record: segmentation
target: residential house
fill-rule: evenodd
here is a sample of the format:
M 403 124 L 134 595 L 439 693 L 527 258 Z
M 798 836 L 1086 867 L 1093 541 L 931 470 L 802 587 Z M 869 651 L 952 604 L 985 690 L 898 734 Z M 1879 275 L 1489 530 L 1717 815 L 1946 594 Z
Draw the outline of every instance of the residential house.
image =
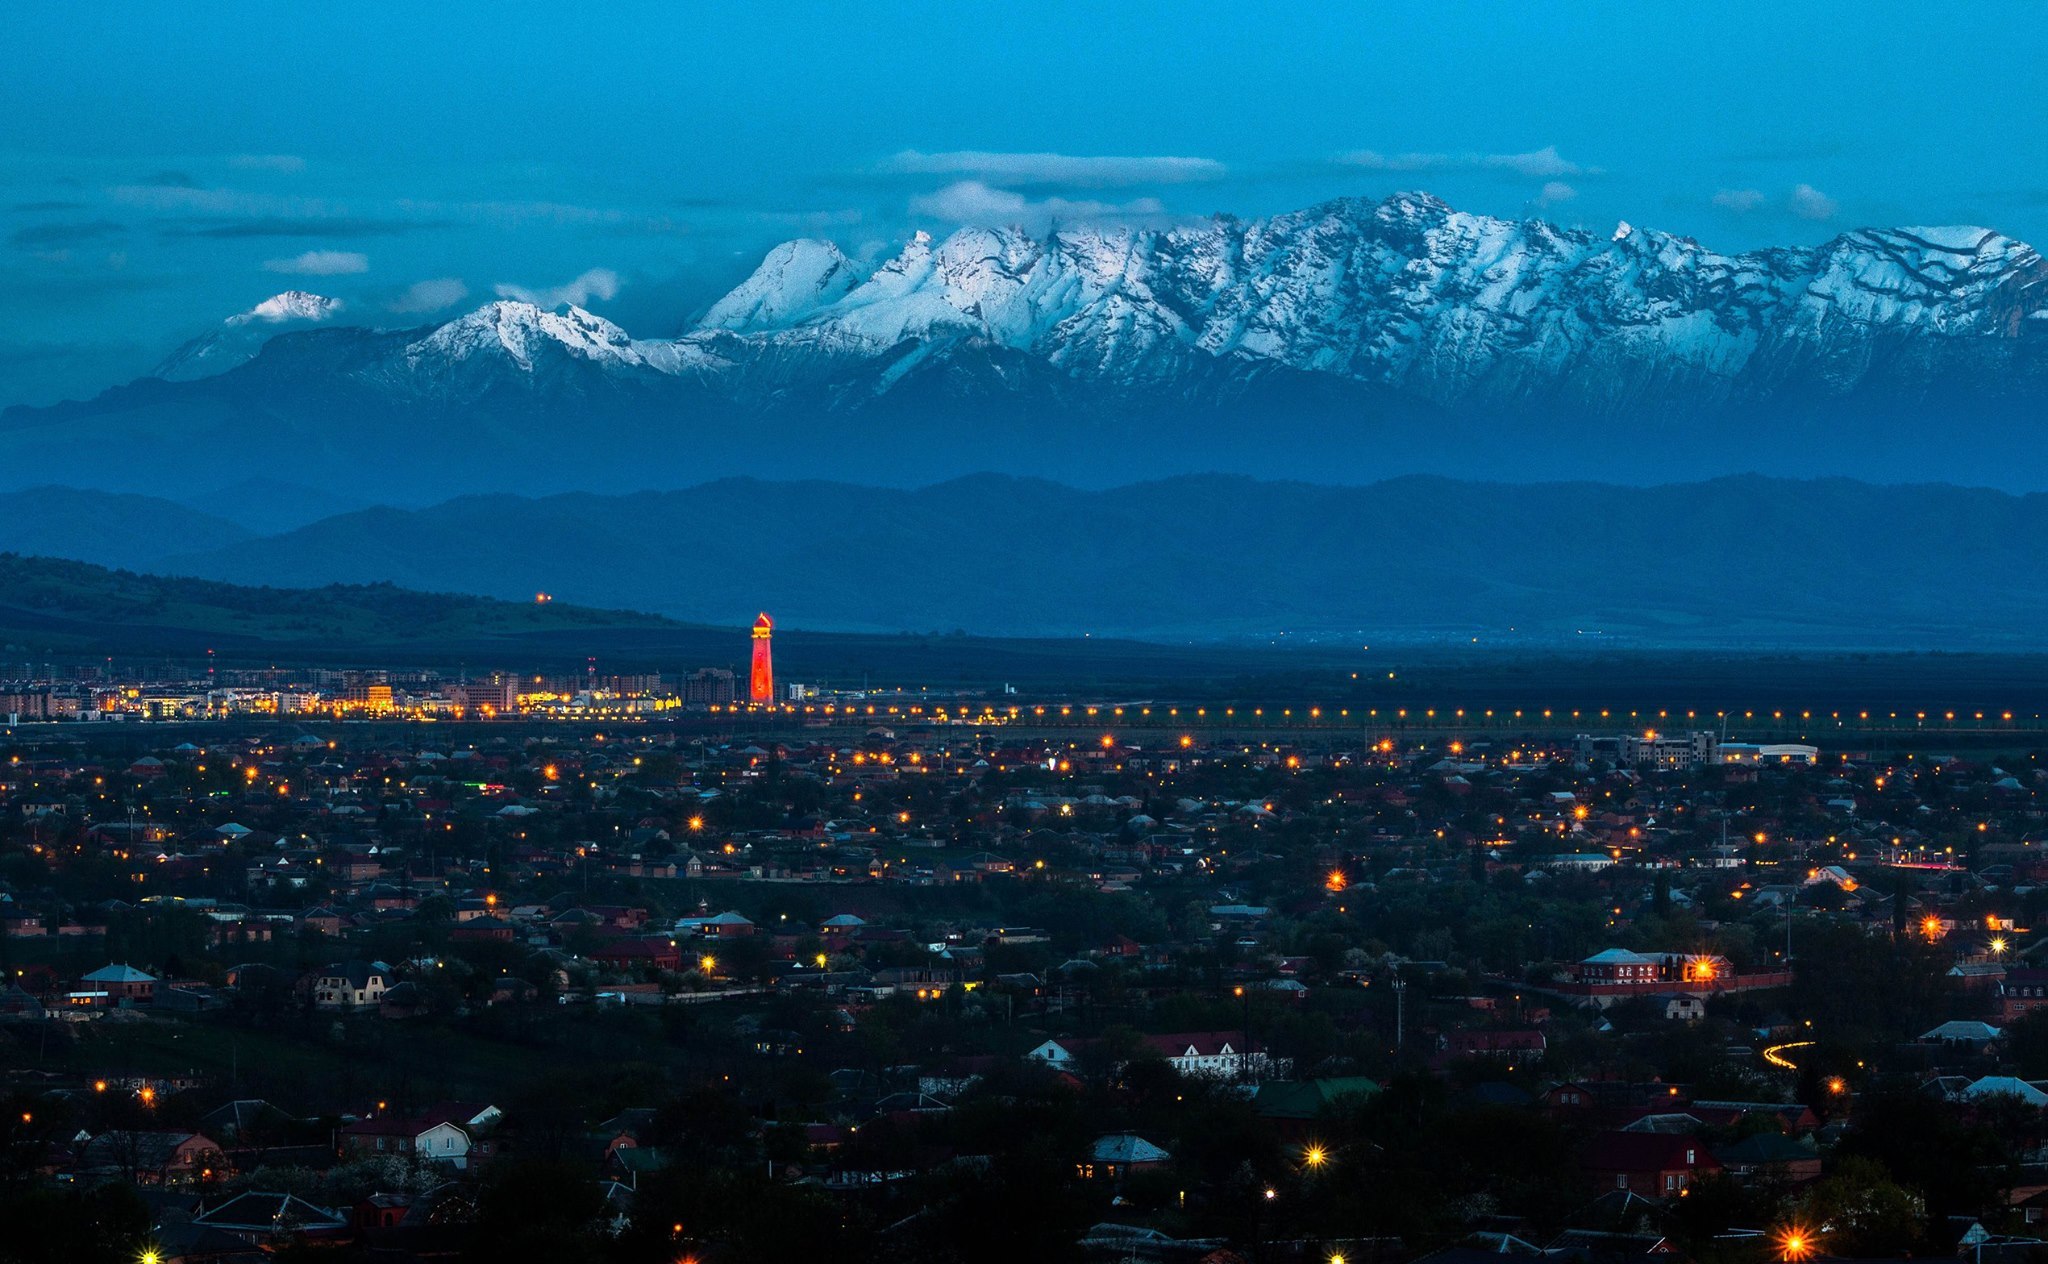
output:
M 352 1123 L 342 1129 L 341 1138 L 344 1149 L 353 1154 L 415 1154 L 422 1160 L 465 1171 L 470 1165 L 474 1139 L 468 1130 L 451 1120 L 420 1117 L 375 1116 Z
M 1518 1063 L 1540 1062 L 1547 1048 L 1544 1033 L 1532 1028 L 1478 1028 L 1451 1031 L 1440 1037 L 1440 1049 L 1443 1062 L 1483 1058 Z
M 1168 1062 L 1180 1074 L 1214 1079 L 1237 1078 L 1263 1079 L 1286 1072 L 1287 1061 L 1273 1058 L 1263 1050 L 1244 1051 L 1246 1042 L 1241 1032 L 1185 1032 L 1142 1037 L 1143 1050 Z M 1090 1042 L 1062 1038 L 1045 1041 L 1024 1056 L 1060 1070 L 1073 1070 L 1077 1053 Z
M 147 1004 L 153 1000 L 157 981 L 155 977 L 126 964 L 114 965 L 110 964 L 81 977 L 82 992 L 105 993 L 106 1004 L 115 1005 Z
M 1672 1133 L 1607 1131 L 1593 1135 L 1581 1164 L 1596 1190 L 1620 1190 L 1652 1198 L 1677 1197 L 1702 1175 L 1721 1170 L 1721 1165 L 1697 1137 Z
M 1754 1133 L 1736 1142 L 1713 1149 L 1714 1157 L 1731 1177 L 1744 1182 L 1767 1179 L 1780 1184 L 1804 1182 L 1819 1179 L 1822 1163 L 1818 1151 L 1781 1133 Z
M 1128 1133 L 1108 1135 L 1098 1138 L 1091 1147 L 1088 1159 L 1076 1165 L 1076 1175 L 1083 1179 L 1098 1179 L 1117 1181 L 1133 1173 L 1157 1169 L 1171 1160 L 1169 1152 L 1137 1135 Z
M 136 1184 L 153 1185 L 188 1184 L 231 1174 L 220 1146 L 204 1134 L 182 1131 L 109 1130 L 89 1138 L 79 1149 L 72 1169 L 79 1175 L 118 1176 Z
M 390 985 L 389 968 L 377 963 L 353 960 L 331 964 L 318 973 L 314 980 L 313 1003 L 317 1009 L 335 1011 L 355 1011 L 377 1007 Z
M 1999 1011 L 2001 1022 L 2007 1026 L 2027 1012 L 2048 1005 L 2048 968 L 2034 967 L 2009 968 L 1998 984 Z
M 666 938 L 633 938 L 614 940 L 593 949 L 590 954 L 593 961 L 616 970 L 629 970 L 644 966 L 666 971 L 676 971 L 682 968 L 683 954 L 676 942 Z
M 239 1195 L 192 1218 L 194 1225 L 227 1233 L 252 1245 L 272 1247 L 295 1242 L 313 1243 L 346 1239 L 352 1229 L 348 1215 L 313 1204 L 288 1193 L 251 1191 Z

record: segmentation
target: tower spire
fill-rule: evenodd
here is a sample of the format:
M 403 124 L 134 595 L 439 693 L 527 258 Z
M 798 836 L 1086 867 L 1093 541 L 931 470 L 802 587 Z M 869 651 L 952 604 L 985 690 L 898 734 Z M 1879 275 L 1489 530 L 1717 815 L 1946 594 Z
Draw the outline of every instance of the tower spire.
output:
M 775 693 L 771 653 L 771 641 L 773 626 L 770 616 L 764 612 L 759 614 L 752 630 L 753 645 L 749 695 L 752 702 L 766 704 L 774 702 Z

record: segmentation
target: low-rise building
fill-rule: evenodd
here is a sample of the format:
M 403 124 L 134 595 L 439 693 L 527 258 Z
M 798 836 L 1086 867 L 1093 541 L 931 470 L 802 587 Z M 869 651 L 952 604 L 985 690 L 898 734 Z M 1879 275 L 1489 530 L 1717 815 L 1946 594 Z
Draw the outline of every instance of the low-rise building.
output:
M 389 969 L 380 963 L 355 960 L 335 963 L 324 968 L 314 980 L 313 1003 L 318 1010 L 353 1011 L 374 1008 L 379 1004 L 390 985 Z

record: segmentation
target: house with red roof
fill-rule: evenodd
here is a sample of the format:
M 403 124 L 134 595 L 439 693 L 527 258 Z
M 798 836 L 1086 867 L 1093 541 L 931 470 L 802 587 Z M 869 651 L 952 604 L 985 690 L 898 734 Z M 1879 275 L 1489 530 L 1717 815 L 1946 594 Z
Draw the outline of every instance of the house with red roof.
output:
M 623 938 L 609 942 L 592 950 L 590 955 L 596 962 L 614 969 L 627 970 L 642 966 L 650 966 L 659 970 L 674 971 L 681 969 L 683 958 L 682 950 L 675 942 L 665 938 Z
M 1722 1166 L 1697 1137 L 1679 1133 L 1610 1131 L 1593 1134 L 1581 1165 L 1597 1191 L 1617 1190 L 1653 1198 L 1678 1197 L 1701 1176 L 1722 1170 Z

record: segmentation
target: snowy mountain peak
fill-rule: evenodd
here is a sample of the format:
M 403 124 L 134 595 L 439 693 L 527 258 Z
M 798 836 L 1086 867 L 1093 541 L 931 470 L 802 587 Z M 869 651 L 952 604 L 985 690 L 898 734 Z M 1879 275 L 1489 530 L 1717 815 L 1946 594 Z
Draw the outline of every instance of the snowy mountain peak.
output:
M 832 242 L 802 238 L 774 247 L 747 280 L 720 300 L 705 314 L 700 327 L 740 332 L 775 326 L 840 299 L 862 279 L 852 262 Z
M 1368 214 L 1383 221 L 1404 220 L 1408 221 L 1439 220 L 1456 213 L 1450 205 L 1434 195 L 1423 191 L 1405 191 L 1392 194 L 1375 204 L 1359 199 L 1344 199 L 1315 208 L 1326 213 L 1361 218 Z
M 637 342 L 622 327 L 573 304 L 549 311 L 523 300 L 496 300 L 433 330 L 404 347 L 404 362 L 415 371 L 472 362 L 507 362 L 528 375 L 545 365 L 567 360 L 584 361 L 611 367 L 674 372 L 682 359 L 676 343 L 659 341 Z
M 288 290 L 266 299 L 247 311 L 229 318 L 225 323 L 232 326 L 260 323 L 272 325 L 295 321 L 320 322 L 330 319 L 341 311 L 345 305 L 341 300 L 299 290 Z
M 223 321 L 221 327 L 181 345 L 158 368 L 153 376 L 169 381 L 189 381 L 220 373 L 251 360 L 271 337 L 290 328 L 312 326 L 330 320 L 345 307 L 341 300 L 298 290 L 289 290 L 271 297 Z

